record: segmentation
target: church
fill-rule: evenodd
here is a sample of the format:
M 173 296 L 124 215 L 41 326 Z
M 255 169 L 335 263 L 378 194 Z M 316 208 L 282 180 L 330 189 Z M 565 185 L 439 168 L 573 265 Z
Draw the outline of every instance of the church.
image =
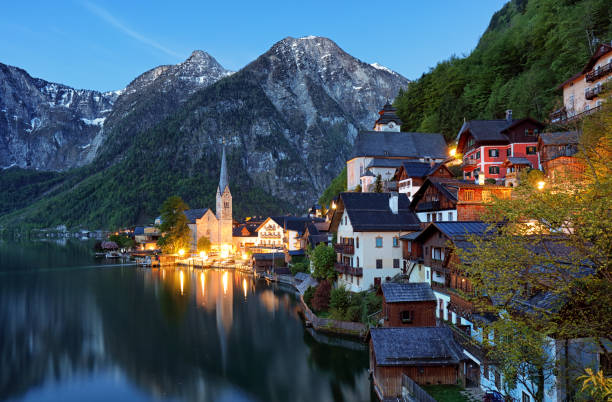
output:
M 213 213 L 211 209 L 207 208 L 201 209 L 192 209 L 184 212 L 188 220 L 188 225 L 191 231 L 191 247 L 193 250 L 197 249 L 197 243 L 200 238 L 204 236 L 210 239 L 212 248 L 219 250 L 224 245 L 232 246 L 232 240 L 233 221 L 232 216 L 232 197 L 229 186 L 225 147 L 223 148 L 219 183 L 216 194 L 216 213 Z

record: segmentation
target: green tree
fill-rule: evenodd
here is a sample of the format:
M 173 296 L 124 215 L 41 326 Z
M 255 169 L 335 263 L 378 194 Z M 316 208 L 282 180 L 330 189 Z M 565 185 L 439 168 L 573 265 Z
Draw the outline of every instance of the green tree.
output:
M 491 357 L 499 362 L 499 367 L 511 388 L 522 381 L 536 401 L 543 401 L 544 383 L 555 367 L 570 385 L 576 383 L 576 367 L 571 367 L 569 359 L 553 362 L 547 352 L 551 339 L 569 339 L 584 338 L 592 340 L 608 359 L 612 358 L 612 352 L 607 346 L 612 340 L 612 257 L 612 215 L 610 208 L 612 196 L 612 104 L 606 102 L 602 111 L 591 116 L 581 124 L 582 132 L 578 157 L 587 170 L 580 176 L 546 179 L 546 186 L 538 186 L 535 180 L 528 180 L 514 190 L 512 199 L 494 200 L 484 218 L 492 224 L 504 221 L 504 226 L 495 229 L 496 234 L 488 237 L 469 237 L 475 247 L 467 249 L 455 249 L 463 262 L 460 267 L 468 276 L 480 295 L 486 294 L 489 298 L 473 298 L 478 308 L 501 317 L 486 329 L 496 332 L 496 339 L 490 351 Z M 550 303 L 547 308 L 520 308 L 529 298 L 546 294 Z M 567 391 L 577 392 L 576 388 Z
M 329 205 L 333 199 L 343 192 L 347 190 L 347 169 L 345 165 L 344 167 L 337 177 L 333 179 L 329 186 L 325 190 L 319 199 L 319 205 Z
M 312 276 L 317 279 L 327 279 L 334 280 L 336 277 L 336 272 L 333 264 L 336 262 L 336 254 L 333 248 L 323 243 L 319 243 L 311 253 L 311 259 L 314 265 L 314 271 Z
M 168 253 L 173 254 L 182 249 L 188 251 L 190 243 L 190 231 L 187 218 L 184 212 L 190 207 L 178 196 L 171 196 L 164 201 L 160 211 L 162 221 L 160 228 L 162 235 L 158 241 L 158 244 L 164 253 Z
M 198 239 L 197 246 L 198 253 L 199 252 L 210 252 L 211 248 L 211 242 L 209 238 L 205 236 L 203 236 Z
M 380 174 L 376 177 L 374 192 L 378 193 L 382 193 L 383 191 L 383 187 L 382 178 Z
M 110 237 L 109 235 L 109 240 L 115 242 L 119 247 L 120 248 L 130 248 L 134 247 L 135 243 L 134 239 L 130 237 L 123 235 L 111 235 Z
M 345 319 L 348 308 L 351 306 L 351 295 L 349 291 L 347 291 L 345 287 L 340 286 L 331 291 L 330 302 L 329 306 L 330 308 L 331 317 L 338 320 L 342 320 Z

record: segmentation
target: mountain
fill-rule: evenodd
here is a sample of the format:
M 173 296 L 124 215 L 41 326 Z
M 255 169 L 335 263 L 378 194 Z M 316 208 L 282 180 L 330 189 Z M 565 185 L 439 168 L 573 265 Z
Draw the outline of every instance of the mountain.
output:
M 97 135 L 105 119 L 110 113 L 118 94 L 117 92 L 102 93 L 97 91 L 73 89 L 67 86 L 32 77 L 22 69 L 0 63 L 0 168 L 15 166 L 26 168 L 52 170 L 61 170 L 82 165 L 87 161 L 88 150 L 91 140 Z
M 104 93 L 88 90 L 78 90 L 32 77 L 22 69 L 0 64 L 0 167 L 14 166 L 44 170 L 61 171 L 87 164 L 95 158 L 108 133 L 127 140 L 132 133 L 148 129 L 172 113 L 197 90 L 205 87 L 230 74 L 214 58 L 202 51 L 194 51 L 190 57 L 180 64 L 160 66 L 146 72 L 138 77 L 123 90 Z
M 396 98 L 395 105 L 404 124 L 402 128 L 406 131 L 442 132 L 448 140 L 453 140 L 465 119 L 486 119 L 503 118 L 506 109 L 512 109 L 515 117 L 531 116 L 544 121 L 548 119 L 548 115 L 561 104 L 561 94 L 557 86 L 583 68 L 598 42 L 609 42 L 612 38 L 612 17 L 609 0 L 511 0 L 492 16 L 489 26 L 480 39 L 476 48 L 466 57 L 454 57 L 442 62 L 422 76 Z
M 3 223 L 29 223 L 46 226 L 60 224 L 110 227 L 146 221 L 157 214 L 160 205 L 168 195 L 181 195 L 192 208 L 213 206 L 223 141 L 226 145 L 235 216 L 284 212 L 301 212 L 314 201 L 344 164 L 358 130 L 371 129 L 381 106 L 410 84 L 407 79 L 384 67 L 365 63 L 349 55 L 329 39 L 318 37 L 292 38 L 288 37 L 275 44 L 265 53 L 233 75 L 220 70 L 223 77 L 209 86 L 195 91 L 189 98 L 179 97 L 165 108 L 165 97 L 153 95 L 171 93 L 162 84 L 177 86 L 182 80 L 159 78 L 163 76 L 175 77 L 168 69 L 153 70 L 133 81 L 136 88 L 141 81 L 152 95 L 138 95 L 136 108 L 129 100 L 129 87 L 120 97 L 104 125 L 103 143 L 92 163 L 61 178 L 43 179 L 52 184 L 46 192 L 36 189 L 43 198 L 37 203 L 4 217 Z M 150 111 L 167 111 L 167 117 L 161 120 Z

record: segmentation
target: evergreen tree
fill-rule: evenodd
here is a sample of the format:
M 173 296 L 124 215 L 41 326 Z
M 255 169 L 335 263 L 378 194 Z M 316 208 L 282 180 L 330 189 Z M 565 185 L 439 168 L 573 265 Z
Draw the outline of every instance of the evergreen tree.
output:
M 187 218 L 184 212 L 190 207 L 178 196 L 171 196 L 165 200 L 160 210 L 162 222 L 159 229 L 162 233 L 162 237 L 158 240 L 158 244 L 164 253 L 168 253 L 173 254 L 178 253 L 180 249 L 188 250 L 190 241 L 190 231 Z

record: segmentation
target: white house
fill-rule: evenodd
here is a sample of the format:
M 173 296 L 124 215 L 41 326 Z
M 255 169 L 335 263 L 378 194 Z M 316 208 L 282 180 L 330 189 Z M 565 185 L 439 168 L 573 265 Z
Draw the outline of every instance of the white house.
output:
M 285 216 L 268 217 L 256 230 L 257 234 L 257 239 L 255 247 L 273 252 L 274 250 L 297 251 L 302 249 L 301 237 L 306 229 L 307 224 L 314 222 L 322 222 L 324 219 L 307 217 Z
M 340 193 L 331 221 L 330 231 L 336 233 L 337 241 L 334 247 L 337 253 L 336 269 L 339 273 L 338 283 L 351 291 L 356 292 L 366 290 L 385 281 L 399 274 L 403 265 L 401 244 L 399 239 L 402 234 L 420 230 L 418 218 L 409 209 L 409 201 L 406 196 L 395 193 Z

